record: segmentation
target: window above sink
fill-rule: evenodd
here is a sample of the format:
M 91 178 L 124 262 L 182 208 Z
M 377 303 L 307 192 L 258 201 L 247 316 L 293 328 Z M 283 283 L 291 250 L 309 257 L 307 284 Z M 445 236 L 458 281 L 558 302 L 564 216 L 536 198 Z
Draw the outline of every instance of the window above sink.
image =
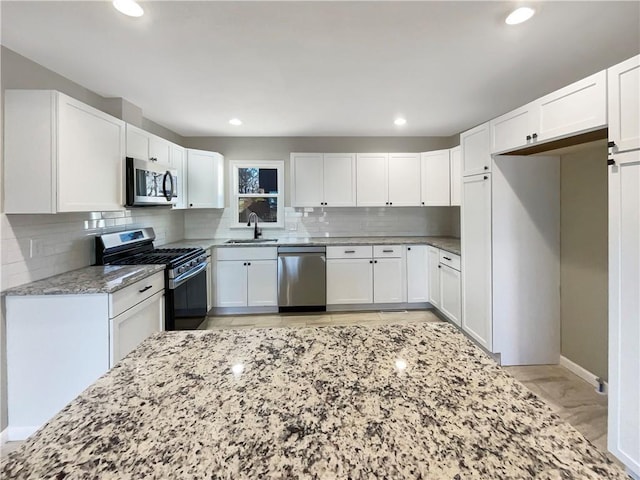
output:
M 235 221 L 231 228 L 247 228 L 248 218 L 251 213 L 256 213 L 261 228 L 283 228 L 284 224 L 284 161 L 269 161 L 255 160 L 253 161 L 230 161 L 231 179 L 230 191 L 232 196 L 231 205 Z M 227 243 L 263 243 L 261 242 L 230 241 Z

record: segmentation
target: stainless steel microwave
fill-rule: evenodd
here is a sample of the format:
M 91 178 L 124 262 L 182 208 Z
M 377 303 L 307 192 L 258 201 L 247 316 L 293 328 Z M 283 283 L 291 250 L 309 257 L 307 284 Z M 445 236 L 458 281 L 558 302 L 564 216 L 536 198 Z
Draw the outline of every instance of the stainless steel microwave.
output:
M 178 189 L 178 182 L 177 171 L 172 169 L 168 166 L 159 164 L 155 161 L 148 161 L 126 157 L 125 173 L 126 197 L 126 207 L 153 206 L 171 206 L 177 203 Z

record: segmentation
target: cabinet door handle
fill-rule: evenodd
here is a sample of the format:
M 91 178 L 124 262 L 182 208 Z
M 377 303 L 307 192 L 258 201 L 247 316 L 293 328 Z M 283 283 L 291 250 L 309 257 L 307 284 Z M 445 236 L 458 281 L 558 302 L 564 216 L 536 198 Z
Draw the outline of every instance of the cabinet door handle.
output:
M 392 205 L 392 202 L 389 202 L 389 205 Z
M 527 141 L 530 141 L 532 137 L 530 136 L 532 135 L 527 135 L 526 138 Z
M 539 136 L 538 135 L 537 133 L 533 133 L 532 138 L 535 139 Z
M 355 253 L 355 250 L 345 250 L 344 253 L 346 254 L 350 254 Z
M 147 286 L 139 290 L 139 293 L 142 293 L 152 288 L 152 285 L 148 285 L 150 286 Z
M 243 266 L 247 266 L 247 263 L 245 262 L 244 261 Z
M 408 247 L 407 250 L 411 250 L 411 247 Z
M 368 262 L 371 264 L 374 262 L 371 260 Z
M 615 160 L 613 159 L 608 159 L 607 164 L 608 166 L 615 165 Z
M 615 141 L 609 141 L 607 146 L 609 147 L 607 148 L 614 148 L 616 145 Z
M 452 259 L 448 257 L 445 256 L 443 257 L 445 260 L 452 261 Z
M 421 202 L 422 205 L 425 205 L 425 202 Z
M 378 263 L 378 261 L 376 260 L 374 260 L 374 263 Z
M 247 266 L 251 266 L 251 263 L 249 262 L 248 261 Z
M 383 249 L 383 253 L 393 253 L 394 250 L 392 249 Z
M 483 177 L 485 181 L 486 180 L 488 179 L 488 176 L 485 176 Z
M 484 170 L 488 170 L 490 168 L 488 166 L 484 166 Z
M 441 265 L 438 265 L 438 268 L 441 268 Z

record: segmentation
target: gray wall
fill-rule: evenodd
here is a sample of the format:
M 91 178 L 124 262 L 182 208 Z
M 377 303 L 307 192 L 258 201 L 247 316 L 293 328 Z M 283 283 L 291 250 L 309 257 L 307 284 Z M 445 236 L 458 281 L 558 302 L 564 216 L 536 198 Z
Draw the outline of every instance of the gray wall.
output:
M 103 97 L 3 46 L 0 51 L 1 59 L 1 76 L 3 97 L 5 89 L 50 89 L 60 91 L 93 107 L 120 118 L 121 109 L 115 108 L 118 103 L 115 99 Z M 141 118 L 142 122 L 138 126 L 150 132 L 179 144 L 183 144 L 183 138 L 174 132 L 146 118 Z
M 607 380 L 608 370 L 608 276 L 608 182 L 606 142 L 597 142 L 577 151 L 562 155 L 561 160 L 561 351 L 563 356 L 602 378 Z

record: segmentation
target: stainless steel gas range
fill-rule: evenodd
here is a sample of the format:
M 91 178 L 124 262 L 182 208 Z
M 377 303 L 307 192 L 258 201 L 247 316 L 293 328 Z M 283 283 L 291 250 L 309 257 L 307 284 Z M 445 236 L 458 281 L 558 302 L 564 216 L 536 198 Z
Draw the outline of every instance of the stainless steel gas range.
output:
M 206 278 L 207 256 L 203 248 L 154 248 L 155 233 L 151 227 L 100 235 L 96 237 L 96 265 L 125 265 L 162 264 L 166 265 L 165 274 L 165 330 L 189 330 L 198 328 L 206 316 L 207 310 L 207 283 Z

